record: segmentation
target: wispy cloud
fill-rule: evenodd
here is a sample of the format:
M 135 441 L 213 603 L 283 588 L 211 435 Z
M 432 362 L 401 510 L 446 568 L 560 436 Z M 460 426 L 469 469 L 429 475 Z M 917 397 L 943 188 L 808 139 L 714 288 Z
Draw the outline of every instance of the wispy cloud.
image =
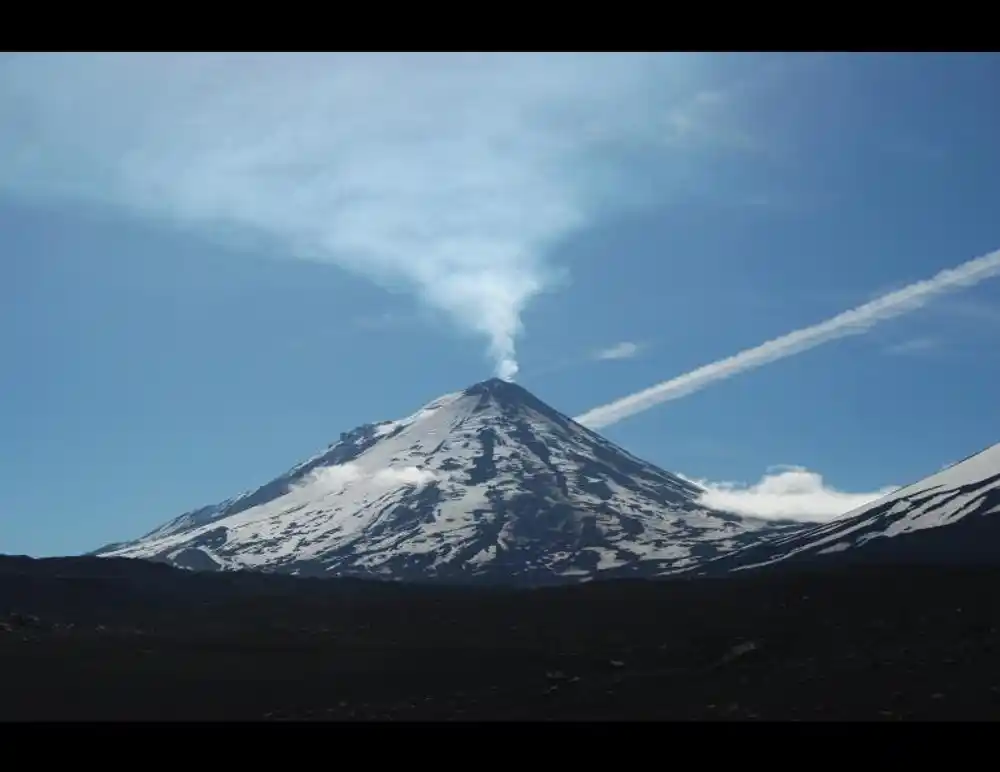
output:
M 360 315 L 352 319 L 351 323 L 355 328 L 366 331 L 379 332 L 413 326 L 423 321 L 417 314 L 386 310 L 384 311 Z
M 638 355 L 643 347 L 640 343 L 625 341 L 594 352 L 593 357 L 599 360 L 615 360 L 632 358 Z
M 919 309 L 940 295 L 974 285 L 1000 273 L 1000 249 L 941 272 L 929 279 L 908 285 L 817 324 L 805 327 L 615 401 L 595 408 L 574 419 L 592 428 L 605 427 L 667 401 L 681 398 L 698 391 L 713 383 L 811 349 L 824 343 L 851 335 L 863 334 L 879 323 Z
M 943 306 L 943 310 L 950 315 L 982 324 L 991 329 L 995 326 L 1000 324 L 1000 304 L 991 303 L 981 299 L 966 297 L 949 299 Z
M 770 519 L 781 519 L 808 522 L 826 522 L 893 492 L 897 487 L 887 487 L 876 491 L 855 493 L 840 491 L 826 484 L 822 475 L 799 466 L 774 466 L 759 481 L 753 484 L 691 480 L 706 489 L 699 501 L 705 506 L 742 515 Z
M 708 144 L 733 149 L 753 150 L 757 147 L 756 139 L 747 132 L 741 129 L 737 123 L 727 119 L 731 100 L 726 93 L 718 90 L 703 90 L 673 108 L 666 114 L 664 124 L 664 141 L 679 148 L 690 148 Z
M 697 56 L 664 54 L 104 54 L 21 54 L 0 59 L 0 155 L 5 160 L 0 190 L 24 196 L 88 200 L 198 228 L 280 254 L 335 263 L 391 287 L 406 287 L 464 327 L 485 336 L 499 375 L 512 378 L 517 369 L 515 347 L 524 306 L 559 274 L 545 259 L 552 245 L 612 207 L 636 205 L 627 173 L 616 161 L 640 148 L 666 156 L 687 157 L 696 136 L 700 145 L 741 136 L 730 116 L 720 121 L 724 95 L 700 82 Z
M 916 356 L 929 354 L 939 349 L 941 344 L 940 339 L 933 337 L 920 337 L 910 339 L 890 345 L 884 348 L 885 353 L 896 356 Z

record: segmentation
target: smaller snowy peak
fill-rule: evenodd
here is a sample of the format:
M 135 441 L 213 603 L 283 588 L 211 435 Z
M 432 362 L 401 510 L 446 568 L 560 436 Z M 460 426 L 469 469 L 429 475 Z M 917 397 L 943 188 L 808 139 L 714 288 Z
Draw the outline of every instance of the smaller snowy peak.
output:
M 779 536 L 720 559 L 715 567 L 738 571 L 793 560 L 797 561 L 835 555 L 840 559 L 943 562 L 984 561 L 1000 563 L 1000 510 L 1000 444 L 996 444 L 915 483 L 903 487 L 869 504 L 849 512 L 832 522 Z

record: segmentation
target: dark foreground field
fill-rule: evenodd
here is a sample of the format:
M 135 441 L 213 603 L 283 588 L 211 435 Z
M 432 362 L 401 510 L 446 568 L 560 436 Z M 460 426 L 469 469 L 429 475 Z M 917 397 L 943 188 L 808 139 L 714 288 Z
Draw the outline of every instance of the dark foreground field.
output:
M 190 574 L 128 561 L 0 559 L 0 719 L 448 719 L 662 719 L 895 720 L 1000 718 L 1000 569 L 853 568 L 834 572 L 653 583 L 615 582 L 528 591 L 469 590 Z

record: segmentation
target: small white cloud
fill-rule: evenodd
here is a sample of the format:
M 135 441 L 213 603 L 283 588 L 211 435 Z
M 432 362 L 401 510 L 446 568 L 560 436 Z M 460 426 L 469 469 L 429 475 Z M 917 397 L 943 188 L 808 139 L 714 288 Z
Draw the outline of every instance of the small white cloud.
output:
M 874 501 L 898 489 L 894 486 L 870 492 L 851 493 L 838 490 L 826 484 L 822 475 L 799 466 L 774 466 L 754 485 L 727 482 L 715 483 L 703 480 L 692 480 L 706 489 L 699 502 L 708 507 L 741 515 L 770 519 L 787 519 L 808 522 L 827 522 Z
M 939 339 L 931 337 L 923 337 L 919 338 L 915 338 L 891 345 L 884 349 L 885 353 L 893 355 L 917 355 L 930 353 L 938 348 L 940 344 Z
M 396 468 L 387 468 L 379 470 L 373 475 L 373 481 L 377 484 L 390 486 L 395 485 L 425 485 L 435 480 L 436 476 L 432 471 L 414 466 Z
M 607 348 L 595 352 L 594 357 L 600 360 L 614 360 L 631 358 L 636 356 L 642 350 L 642 345 L 634 342 L 627 342 L 621 342 Z
M 369 482 L 382 487 L 420 486 L 436 480 L 436 476 L 432 471 L 415 466 L 397 467 L 389 467 L 376 470 L 366 470 L 357 463 L 349 462 L 342 464 L 320 468 L 307 475 L 297 487 L 302 488 L 308 487 L 314 490 L 318 487 L 323 493 L 330 494 L 342 492 L 351 485 L 360 481 Z

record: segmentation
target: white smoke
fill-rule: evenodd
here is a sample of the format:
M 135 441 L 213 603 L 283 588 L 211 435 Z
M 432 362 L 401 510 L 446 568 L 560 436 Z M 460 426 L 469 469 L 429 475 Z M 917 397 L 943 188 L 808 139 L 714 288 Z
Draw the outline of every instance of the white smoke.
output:
M 911 284 L 817 324 L 797 330 L 726 358 L 704 366 L 636 393 L 592 409 L 576 417 L 576 421 L 591 428 L 603 428 L 669 400 L 678 399 L 698 391 L 713 383 L 805 351 L 835 339 L 864 333 L 879 323 L 918 309 L 939 295 L 977 284 L 1000 273 L 1000 249 L 952 268 L 941 271 L 932 278 Z
M 310 488 L 317 489 L 325 493 L 340 493 L 350 485 L 362 478 L 361 468 L 353 463 L 347 463 L 338 465 L 323 467 L 314 470 L 304 477 L 295 487 L 300 488 Z
M 487 337 L 498 376 L 511 380 L 517 372 L 515 343 L 526 303 L 549 284 L 553 274 L 545 259 L 554 244 L 591 219 L 601 196 L 601 208 L 626 197 L 631 187 L 610 185 L 611 158 L 638 144 L 677 153 L 669 135 L 689 104 L 703 122 L 704 105 L 687 77 L 697 60 L 679 55 L 628 54 L 104 54 L 21 54 L 0 58 L 0 191 L 25 196 L 82 199 L 192 226 L 297 257 L 332 262 L 392 287 L 405 286 L 463 326 Z
M 354 462 L 318 468 L 306 476 L 297 487 L 307 487 L 314 490 L 318 488 L 328 494 L 340 493 L 356 483 L 364 482 L 387 488 L 410 486 L 420 487 L 436 480 L 436 475 L 430 470 L 414 466 L 400 467 L 388 467 L 375 470 L 369 470 Z
M 373 480 L 377 485 L 390 486 L 402 485 L 423 486 L 437 479 L 436 475 L 430 470 L 413 466 L 397 468 L 387 468 L 379 470 L 373 475 Z

